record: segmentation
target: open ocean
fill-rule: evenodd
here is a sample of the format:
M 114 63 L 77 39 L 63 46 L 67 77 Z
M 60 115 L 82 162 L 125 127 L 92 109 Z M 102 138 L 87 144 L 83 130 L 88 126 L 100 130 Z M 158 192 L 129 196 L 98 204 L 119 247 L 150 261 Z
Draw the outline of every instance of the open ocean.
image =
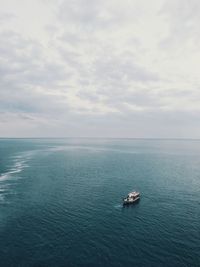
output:
M 158 267 L 166 266 L 175 267 L 200 267 L 200 141 L 196 140 L 107 139 L 0 139 L 0 267 L 90 267 Z M 134 189 L 141 192 L 141 199 L 138 204 L 122 207 L 122 198 Z

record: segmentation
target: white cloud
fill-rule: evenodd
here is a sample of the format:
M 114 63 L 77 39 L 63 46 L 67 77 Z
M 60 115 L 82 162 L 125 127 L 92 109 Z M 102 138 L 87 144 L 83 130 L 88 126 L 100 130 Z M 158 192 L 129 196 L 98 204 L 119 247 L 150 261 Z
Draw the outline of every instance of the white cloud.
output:
M 107 1 L 101 0 L 50 0 L 25 0 L 18 1 L 12 0 L 0 0 L 1 7 L 0 19 L 1 23 L 0 36 L 0 110 L 1 114 L 0 121 L 4 130 L 0 130 L 0 136 L 13 135 L 43 136 L 48 135 L 93 136 L 174 137 L 197 137 L 200 133 L 200 127 L 195 126 L 200 110 L 200 89 L 199 69 L 200 65 L 199 38 L 198 30 L 200 21 L 199 16 L 200 6 L 197 0 L 176 0 L 172 1 L 156 0 L 151 1 L 143 0 L 113 0 Z M 17 118 L 21 126 L 20 131 L 14 131 L 15 126 L 13 122 Z

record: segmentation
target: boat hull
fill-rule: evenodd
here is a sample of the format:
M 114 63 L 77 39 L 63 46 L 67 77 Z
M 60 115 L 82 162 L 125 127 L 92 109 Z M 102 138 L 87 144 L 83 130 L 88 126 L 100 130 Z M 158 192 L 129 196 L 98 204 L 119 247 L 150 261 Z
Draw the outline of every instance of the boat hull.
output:
M 140 199 L 140 197 L 135 198 L 137 199 L 125 201 L 124 200 L 123 205 L 129 205 L 137 203 Z

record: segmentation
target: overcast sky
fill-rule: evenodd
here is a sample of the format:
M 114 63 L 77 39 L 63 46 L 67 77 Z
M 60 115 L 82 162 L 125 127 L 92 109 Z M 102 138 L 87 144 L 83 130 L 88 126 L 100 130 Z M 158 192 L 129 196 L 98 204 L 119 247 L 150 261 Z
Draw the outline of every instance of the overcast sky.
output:
M 55 0 L 0 0 L 0 137 L 43 137 L 88 136 L 99 137 L 200 138 L 200 0 L 194 0 Z

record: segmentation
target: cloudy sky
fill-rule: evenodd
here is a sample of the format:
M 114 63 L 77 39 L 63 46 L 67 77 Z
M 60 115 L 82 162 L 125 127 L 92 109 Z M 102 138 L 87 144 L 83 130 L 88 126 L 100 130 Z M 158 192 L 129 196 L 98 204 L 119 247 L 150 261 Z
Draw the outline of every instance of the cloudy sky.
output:
M 0 137 L 47 137 L 88 136 L 99 137 L 200 138 L 200 4 L 200 0 L 43 0 L 0 0 Z

